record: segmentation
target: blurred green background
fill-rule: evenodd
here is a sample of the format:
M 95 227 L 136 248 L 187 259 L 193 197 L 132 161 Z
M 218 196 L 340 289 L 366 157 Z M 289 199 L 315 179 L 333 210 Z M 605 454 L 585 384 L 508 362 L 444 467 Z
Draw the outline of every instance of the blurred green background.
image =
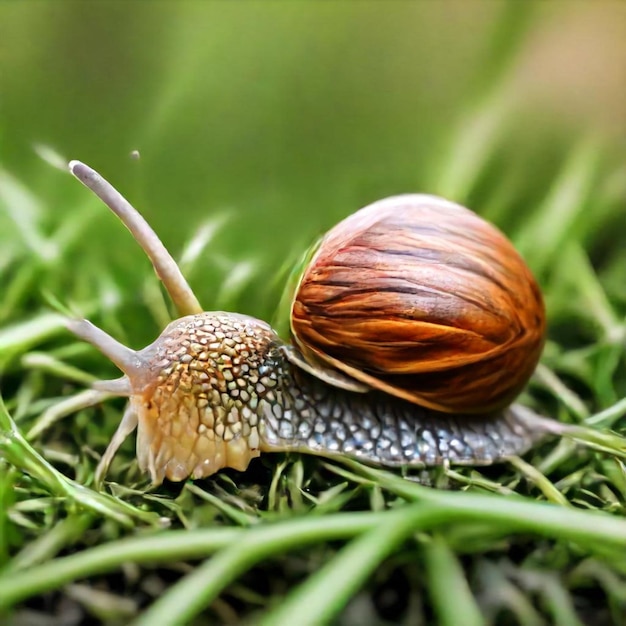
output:
M 229 217 L 189 277 L 206 308 L 227 307 L 267 316 L 278 301 L 279 268 L 290 266 L 305 247 L 340 218 L 386 195 L 415 191 L 447 195 L 494 220 L 509 233 L 517 231 L 542 202 L 564 163 L 582 143 L 596 159 L 597 141 L 603 141 L 603 156 L 623 156 L 626 145 L 626 11 L 622 2 L 245 2 L 33 2 L 0 4 L 0 166 L 44 203 L 37 208 L 42 230 L 52 233 L 70 213 L 88 222 L 73 250 L 77 274 L 90 256 L 111 268 L 126 295 L 134 292 L 133 273 L 124 269 L 146 262 L 121 227 L 75 181 L 42 163 L 33 146 L 47 145 L 65 159 L 78 158 L 98 169 L 133 201 L 176 255 L 205 219 Z M 599 225 L 589 247 L 599 265 L 624 237 L 621 215 L 613 214 Z M 623 159 L 603 166 L 612 197 L 624 193 Z M 0 212 L 1 238 L 12 240 L 16 219 Z M 131 150 L 140 150 L 140 161 L 130 159 Z M 5 193 L 0 202 L 14 201 Z
M 118 376 L 116 368 L 85 343 L 73 341 L 54 309 L 87 316 L 129 347 L 144 347 L 165 326 L 171 313 L 143 252 L 105 207 L 66 172 L 66 161 L 79 158 L 99 170 L 143 213 L 178 259 L 205 308 L 237 311 L 272 319 L 288 274 L 309 245 L 339 219 L 384 196 L 409 192 L 436 193 L 461 202 L 499 225 L 511 237 L 536 274 L 546 297 L 550 328 L 541 366 L 521 401 L 563 421 L 622 430 L 626 384 L 626 3 L 607 1 L 290 1 L 150 2 L 0 1 L 0 386 L 8 411 L 36 449 L 14 445 L 18 433 L 6 413 L 0 438 L 0 510 L 0 564 L 6 585 L 33 597 L 24 611 L 84 606 L 84 614 L 112 624 L 158 598 L 195 612 L 171 585 L 174 569 L 133 569 L 98 578 L 98 563 L 81 571 L 83 596 L 68 588 L 37 598 L 38 573 L 23 566 L 39 562 L 57 577 L 55 554 L 77 551 L 79 556 L 126 533 L 99 511 L 94 527 L 74 500 L 76 493 L 89 497 L 94 465 L 120 418 L 121 402 L 77 412 L 70 405 L 93 379 Z M 226 624 L 287 603 L 284 595 L 307 577 L 326 586 L 310 608 L 335 613 L 356 593 L 340 624 L 364 624 L 376 604 L 392 623 L 432 623 L 432 613 L 477 612 L 474 594 L 489 623 L 518 623 L 602 624 L 624 614 L 624 565 L 620 546 L 625 488 L 622 438 L 612 448 L 582 449 L 566 439 L 546 443 L 521 462 L 436 477 L 434 485 L 461 487 L 465 494 L 434 490 L 424 503 L 440 502 L 452 525 L 424 533 L 389 557 L 371 557 L 380 542 L 370 540 L 369 571 L 358 558 L 348 575 L 335 541 L 307 549 L 299 544 L 277 550 L 233 585 L 219 568 L 237 556 L 224 546 L 206 583 L 221 597 L 194 624 L 218 614 Z M 222 472 L 201 484 L 144 495 L 129 439 L 115 463 L 111 493 L 150 512 L 168 516 L 175 527 L 241 526 L 244 534 L 282 522 L 333 523 L 341 510 L 374 512 L 403 506 L 388 482 L 370 487 L 306 456 L 265 455 L 245 473 Z M 509 503 L 485 508 L 480 490 L 523 496 L 527 525 L 503 518 Z M 81 488 L 59 494 L 59 477 L 32 461 L 37 451 L 78 481 Z M 475 497 L 480 524 L 451 515 L 456 495 Z M 510 534 L 539 528 L 545 540 Z M 347 548 L 363 556 L 362 532 Z M 564 505 L 555 515 L 533 499 Z M 602 509 L 596 518 L 578 517 L 581 508 Z M 372 579 L 361 594 L 355 590 L 372 571 Z M 267 548 L 258 533 L 257 557 Z M 98 593 L 112 591 L 104 608 Z M 336 601 L 334 581 L 345 597 Z

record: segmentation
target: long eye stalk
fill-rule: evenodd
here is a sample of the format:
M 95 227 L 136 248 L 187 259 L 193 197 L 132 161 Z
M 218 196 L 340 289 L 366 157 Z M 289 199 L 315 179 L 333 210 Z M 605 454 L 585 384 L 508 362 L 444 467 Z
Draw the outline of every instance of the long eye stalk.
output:
M 180 270 L 175 261 L 156 234 L 139 212 L 106 180 L 94 170 L 80 161 L 74 160 L 69 163 L 69 170 L 76 178 L 94 193 L 117 215 L 149 257 L 158 276 L 164 285 L 178 311 L 181 316 L 201 313 L 203 309 Z

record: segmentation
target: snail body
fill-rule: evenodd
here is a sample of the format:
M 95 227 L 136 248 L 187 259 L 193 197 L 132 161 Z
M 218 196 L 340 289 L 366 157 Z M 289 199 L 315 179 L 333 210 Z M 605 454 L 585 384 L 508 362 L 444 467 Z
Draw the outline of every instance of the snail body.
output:
M 194 297 L 181 295 L 187 286 L 162 255 L 162 244 L 131 206 L 117 211 L 149 255 L 180 311 L 189 313 L 169 324 L 156 341 L 139 352 L 128 349 L 86 320 L 72 320 L 68 326 L 77 335 L 97 346 L 125 373 L 121 379 L 96 383 L 95 388 L 131 398 L 126 413 L 98 468 L 101 477 L 124 438 L 137 426 L 137 455 L 140 468 L 149 472 L 154 483 L 209 476 L 225 466 L 243 470 L 262 452 L 291 450 L 322 455 L 349 455 L 374 464 L 423 467 L 445 464 L 487 464 L 524 452 L 548 432 L 541 417 L 512 401 L 527 382 L 539 358 L 546 330 L 542 296 L 530 272 L 509 241 L 499 231 L 467 209 L 433 196 L 410 195 L 390 198 L 360 210 L 329 231 L 304 272 L 294 296 L 291 319 L 293 343 L 285 343 L 266 322 L 235 313 L 201 311 Z M 73 161 L 69 169 L 111 206 L 110 185 L 86 166 Z

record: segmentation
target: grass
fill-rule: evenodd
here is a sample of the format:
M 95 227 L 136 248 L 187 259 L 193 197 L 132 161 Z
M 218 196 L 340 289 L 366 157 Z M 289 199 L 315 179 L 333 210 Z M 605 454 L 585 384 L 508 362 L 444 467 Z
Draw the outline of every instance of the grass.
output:
M 94 470 L 124 407 L 117 399 L 90 409 L 79 409 L 91 380 L 115 376 L 113 367 L 66 333 L 63 316 L 80 312 L 131 346 L 156 334 L 170 318 L 170 308 L 147 264 L 109 264 L 87 243 L 105 210 L 86 194 L 76 193 L 65 172 L 49 173 L 59 188 L 68 188 L 66 214 L 51 219 L 47 199 L 4 170 L 0 176 L 0 391 L 0 619 L 10 624 L 38 623 L 47 614 L 62 623 L 143 624 L 404 624 L 621 624 L 626 613 L 626 439 L 622 436 L 626 423 L 626 294 L 623 289 L 622 190 L 614 181 L 626 163 L 602 137 L 561 138 L 541 177 L 533 181 L 535 148 L 516 158 L 507 146 L 515 120 L 505 88 L 484 91 L 495 80 L 491 74 L 477 86 L 482 91 L 441 144 L 445 147 L 421 188 L 467 202 L 501 225 L 530 263 L 545 292 L 551 329 L 541 365 L 522 400 L 569 425 L 565 436 L 550 439 L 523 458 L 493 467 L 393 473 L 347 460 L 331 461 L 296 455 L 264 455 L 244 473 L 224 471 L 207 480 L 151 488 L 136 467 L 132 441 L 122 446 L 102 491 L 93 489 Z M 269 319 L 292 263 L 272 268 L 271 280 L 259 280 L 269 265 L 260 252 L 243 259 L 212 243 L 233 217 L 222 211 L 190 233 L 180 261 L 186 276 L 202 276 L 212 293 L 210 308 L 236 309 L 248 289 L 257 295 L 259 282 L 267 287 L 254 306 Z M 501 44 L 514 47 L 515 12 Z M 38 151 L 52 164 L 64 161 L 42 146 Z M 293 260 L 302 256 L 303 247 L 295 246 Z M 537 134 L 537 147 L 548 140 Z

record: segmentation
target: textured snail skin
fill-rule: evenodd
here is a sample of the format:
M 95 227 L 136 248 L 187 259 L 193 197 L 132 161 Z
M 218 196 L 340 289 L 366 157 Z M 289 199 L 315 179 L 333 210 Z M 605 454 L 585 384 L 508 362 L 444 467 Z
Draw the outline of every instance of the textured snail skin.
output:
M 377 465 L 421 467 L 447 464 L 487 464 L 525 451 L 546 432 L 535 423 L 532 412 L 516 404 L 491 416 L 449 415 L 430 410 L 377 391 L 357 393 L 335 388 L 296 367 L 285 358 L 281 341 L 268 324 L 248 316 L 226 313 L 204 313 L 182 318 L 170 324 L 153 344 L 138 352 L 135 372 L 127 372 L 132 387 L 131 406 L 138 416 L 137 454 L 141 470 L 150 472 L 153 482 L 206 477 L 226 466 L 242 470 L 262 451 L 295 451 L 326 455 L 348 455 Z
M 540 290 L 525 262 L 502 232 L 467 209 L 432 195 L 395 196 L 375 203 L 351 215 L 328 232 L 302 276 L 292 308 L 292 332 L 300 349 L 361 381 L 427 407 L 453 413 L 484 413 L 506 407 L 519 394 L 534 370 L 542 350 L 545 332 L 545 310 Z

